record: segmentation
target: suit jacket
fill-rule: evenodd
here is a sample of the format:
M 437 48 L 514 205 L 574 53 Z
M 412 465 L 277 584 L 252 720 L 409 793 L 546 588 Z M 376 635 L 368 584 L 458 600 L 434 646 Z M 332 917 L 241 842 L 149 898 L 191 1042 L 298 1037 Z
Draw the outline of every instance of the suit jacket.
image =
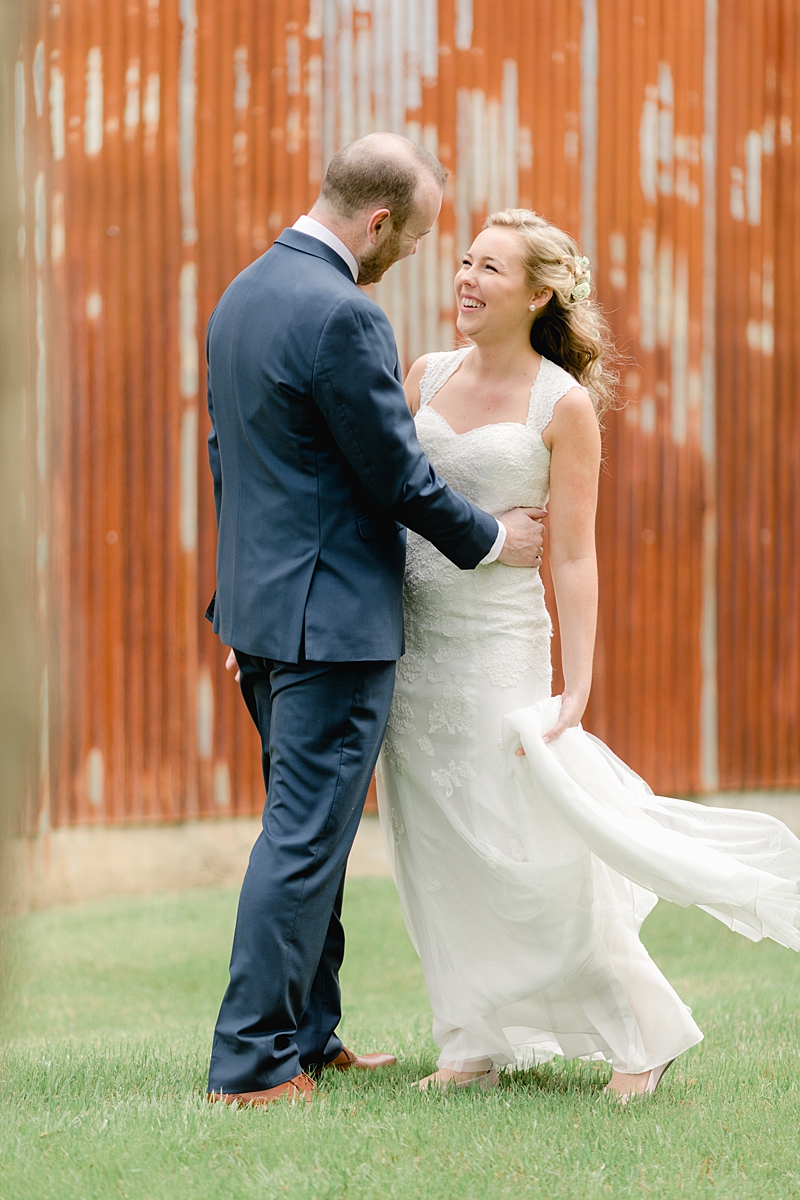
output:
M 420 448 L 404 397 L 394 336 L 385 313 L 356 286 L 347 265 L 330 247 L 307 235 L 287 228 L 270 250 L 231 281 L 207 327 L 208 404 L 212 427 L 208 442 L 218 521 L 217 592 L 209 611 L 222 642 L 250 654 L 287 662 L 393 660 L 403 653 L 402 585 L 405 559 L 405 526 L 419 532 L 460 568 L 473 569 L 494 545 L 498 522 L 451 489 L 436 473 Z

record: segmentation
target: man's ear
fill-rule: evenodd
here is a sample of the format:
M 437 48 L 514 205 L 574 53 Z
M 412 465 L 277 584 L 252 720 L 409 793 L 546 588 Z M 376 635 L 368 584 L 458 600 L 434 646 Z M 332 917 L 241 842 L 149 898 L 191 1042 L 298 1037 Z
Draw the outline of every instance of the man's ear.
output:
M 389 209 L 385 208 L 381 208 L 372 213 L 368 220 L 367 231 L 368 238 L 371 244 L 376 244 L 385 233 L 391 221 L 391 213 Z

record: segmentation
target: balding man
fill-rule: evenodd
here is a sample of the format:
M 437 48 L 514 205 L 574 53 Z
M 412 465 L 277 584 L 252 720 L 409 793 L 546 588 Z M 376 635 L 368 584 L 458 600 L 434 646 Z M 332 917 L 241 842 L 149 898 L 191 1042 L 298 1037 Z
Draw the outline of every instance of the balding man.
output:
M 521 510 L 497 519 L 475 507 L 438 477 L 420 448 L 403 393 L 395 341 L 386 315 L 359 289 L 415 250 L 439 215 L 445 181 L 443 166 L 421 146 L 392 134 L 373 134 L 344 148 L 331 161 L 316 206 L 228 286 L 208 327 L 209 452 L 218 520 L 217 593 L 209 612 L 224 644 L 233 647 L 244 699 L 261 737 L 266 796 L 262 831 L 254 847 L 241 893 L 227 989 L 215 1029 L 208 1098 L 262 1106 L 279 1098 L 310 1099 L 314 1073 L 327 1066 L 368 1069 L 394 1062 L 392 1055 L 357 1055 L 344 1048 L 335 1031 L 341 1016 L 338 976 L 345 944 L 340 918 L 346 863 L 387 722 L 397 660 L 403 653 L 402 589 L 406 526 L 421 534 L 461 569 L 471 570 L 498 557 L 509 565 L 534 566 L 541 548 L 542 527 Z

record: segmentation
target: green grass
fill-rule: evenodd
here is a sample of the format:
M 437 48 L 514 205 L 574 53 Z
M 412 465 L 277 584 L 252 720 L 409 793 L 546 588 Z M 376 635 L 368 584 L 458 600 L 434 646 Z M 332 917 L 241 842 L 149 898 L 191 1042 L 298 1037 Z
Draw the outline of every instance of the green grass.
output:
M 619 1109 L 600 1097 L 609 1069 L 600 1064 L 556 1064 L 505 1078 L 495 1093 L 422 1096 L 407 1088 L 412 1079 L 433 1068 L 436 1054 L 420 970 L 402 926 L 391 882 L 359 879 L 349 885 L 345 913 L 349 939 L 343 982 L 346 1010 L 343 1035 L 353 1048 L 396 1048 L 401 1064 L 385 1074 L 326 1076 L 320 1101 L 303 1110 L 280 1105 L 266 1111 L 238 1111 L 203 1101 L 209 1037 L 225 978 L 236 896 L 218 890 L 106 903 L 36 915 L 18 923 L 12 938 L 12 982 L 6 1010 L 7 1048 L 3 1054 L 0 1117 L 0 1197 L 4 1200 L 158 1200 L 266 1198 L 471 1200 L 526 1197 L 800 1197 L 800 1092 L 798 1076 L 800 963 L 793 954 L 770 944 L 752 945 L 701 913 L 660 904 L 644 928 L 647 946 L 694 1011 L 707 1040 L 673 1067 L 656 1096 Z

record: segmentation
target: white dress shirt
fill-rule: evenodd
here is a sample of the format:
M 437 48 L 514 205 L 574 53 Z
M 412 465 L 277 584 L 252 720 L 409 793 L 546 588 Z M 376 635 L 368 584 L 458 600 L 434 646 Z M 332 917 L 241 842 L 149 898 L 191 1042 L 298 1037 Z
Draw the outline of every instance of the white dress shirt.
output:
M 358 280 L 359 268 L 358 263 L 351 251 L 334 233 L 321 223 L 306 215 L 301 215 L 293 225 L 293 229 L 319 240 L 335 251 L 344 261 L 352 273 L 354 281 Z
M 294 229 L 318 240 L 327 245 L 342 258 L 352 273 L 354 281 L 358 280 L 359 268 L 358 263 L 351 251 L 335 234 L 324 225 L 307 215 L 301 215 L 293 225 Z M 505 526 L 498 520 L 498 532 L 495 542 L 487 554 L 478 565 L 487 565 L 495 561 L 499 556 L 506 541 L 507 533 Z

